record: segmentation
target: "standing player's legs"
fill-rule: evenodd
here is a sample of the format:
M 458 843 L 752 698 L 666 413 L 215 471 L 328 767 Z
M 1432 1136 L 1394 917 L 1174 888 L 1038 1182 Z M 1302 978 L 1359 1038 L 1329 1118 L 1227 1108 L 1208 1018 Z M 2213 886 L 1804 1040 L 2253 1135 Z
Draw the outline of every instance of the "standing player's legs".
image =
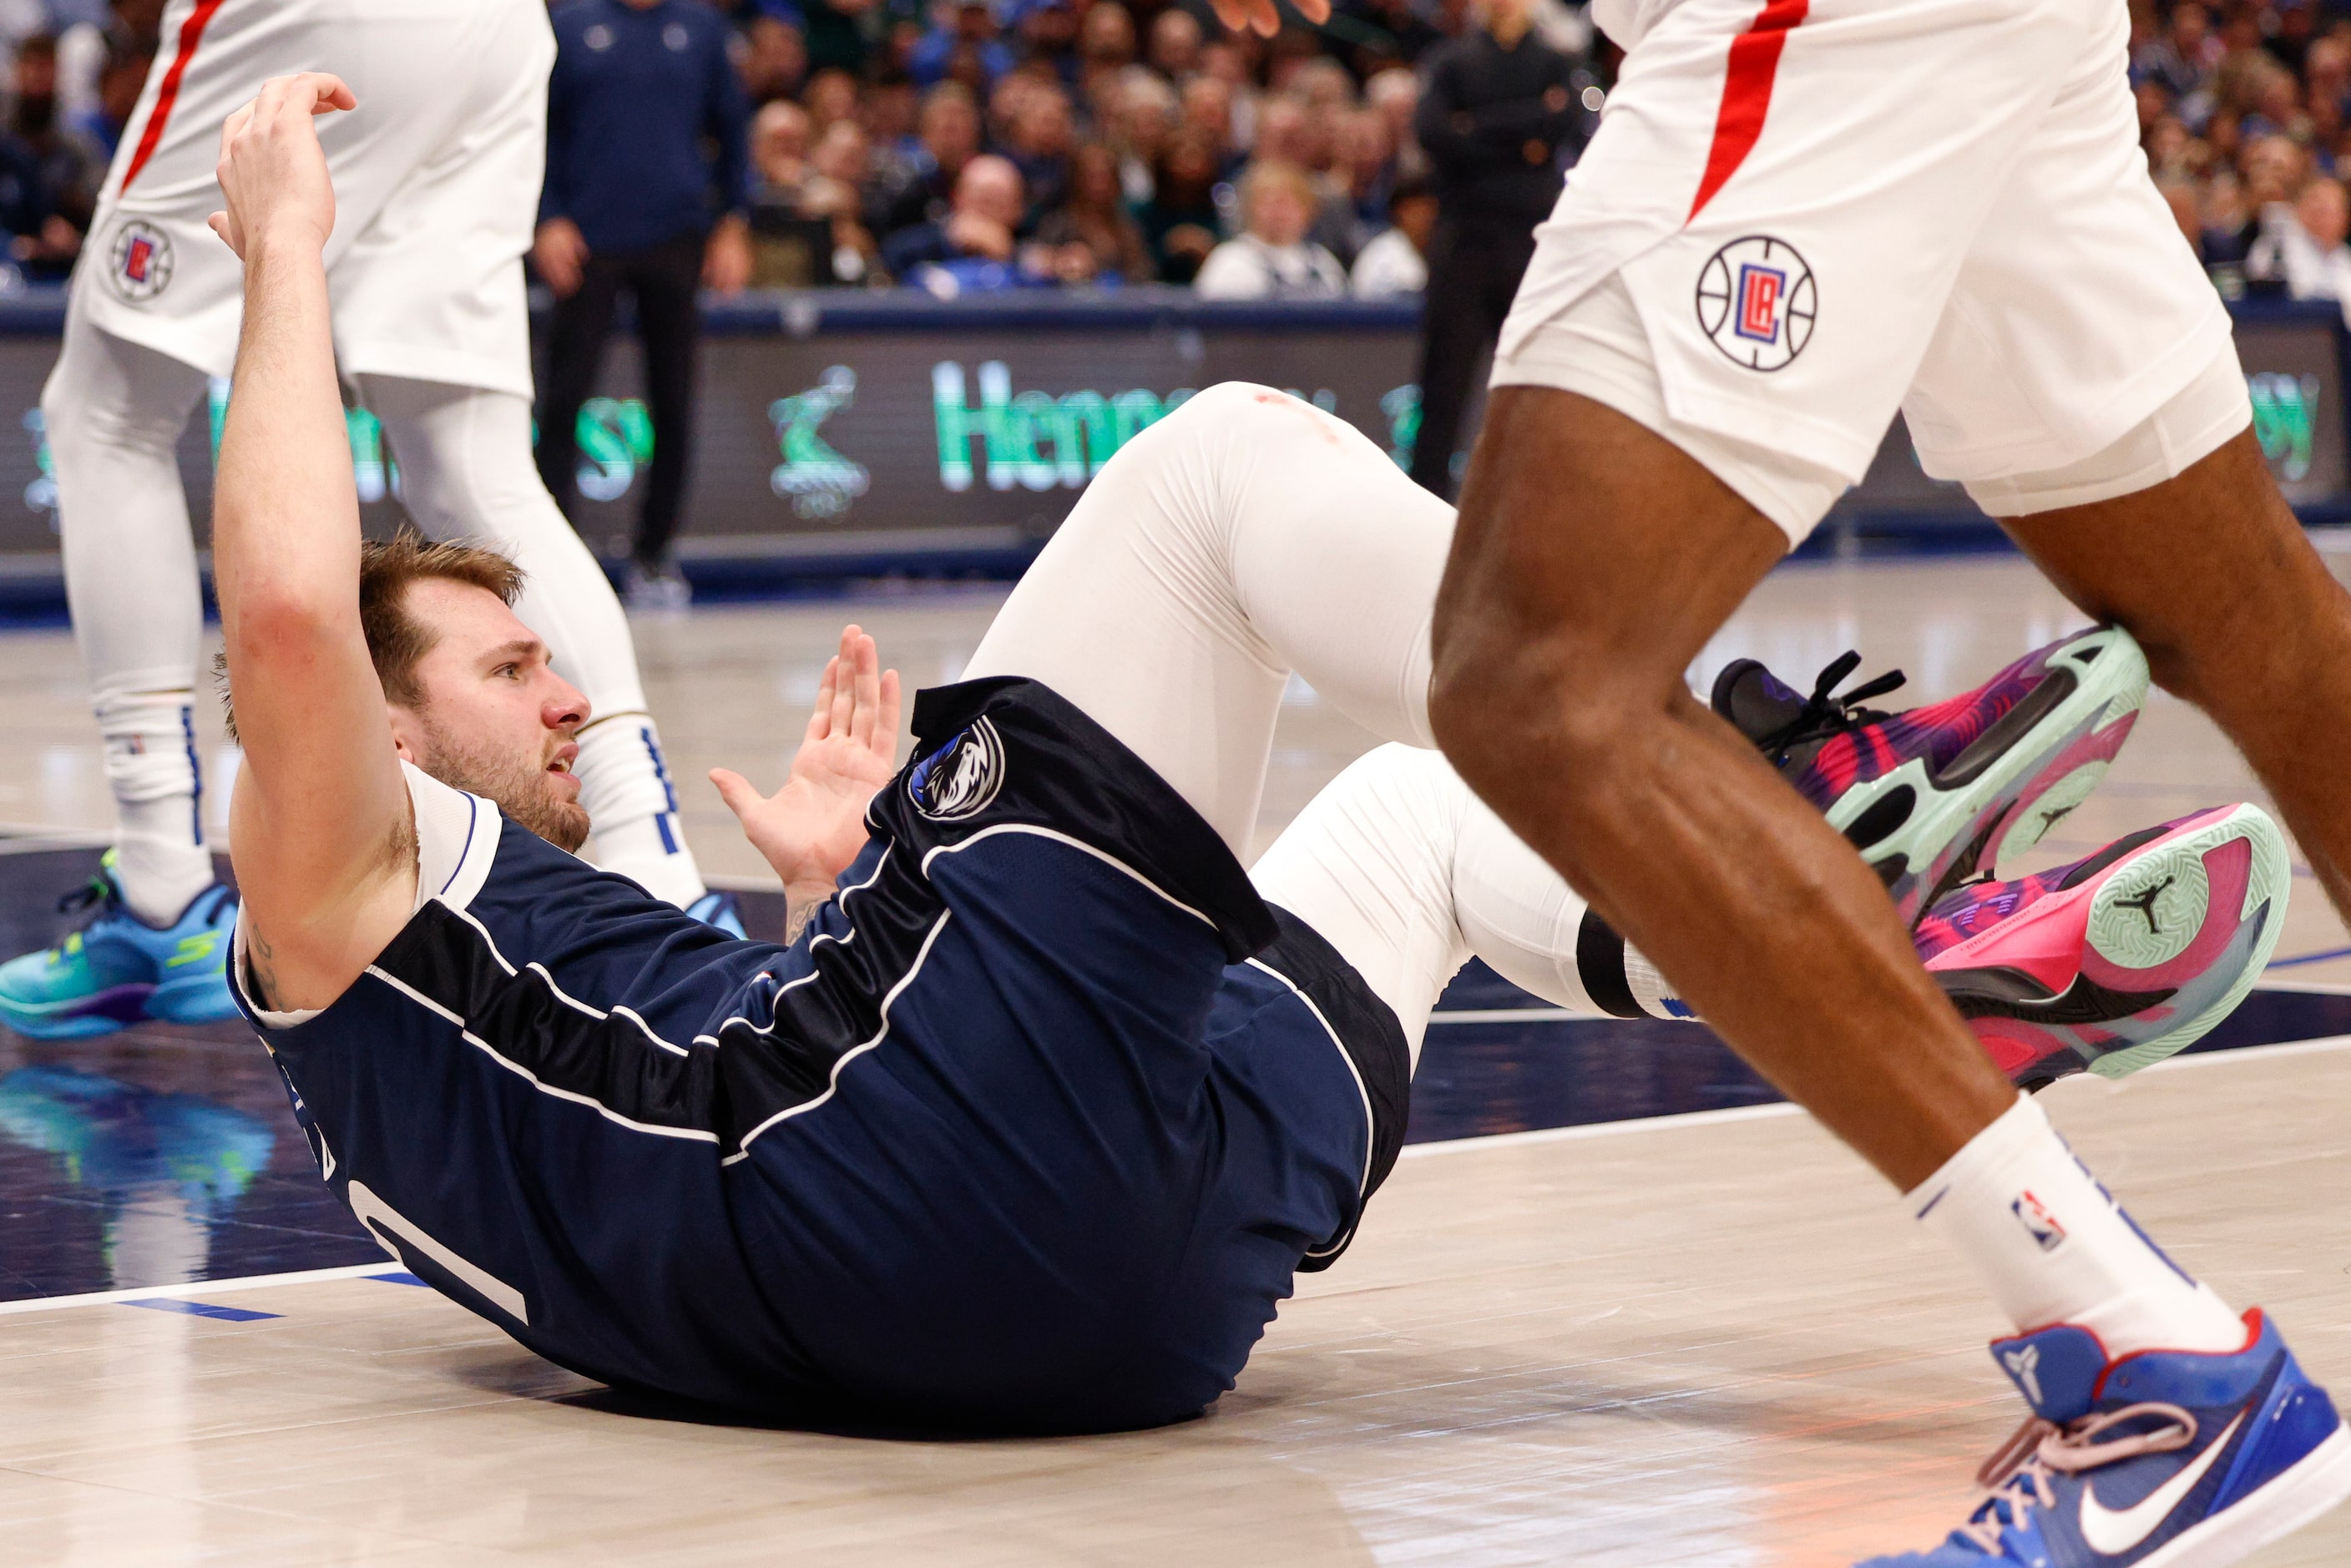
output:
M 1259 387 L 1230 382 L 1204 391 L 1122 449 L 1096 479 L 1007 601 L 967 666 L 967 678 L 1016 674 L 1043 682 L 1101 724 L 1176 789 L 1240 856 L 1248 856 L 1281 693 L 1293 670 L 1334 706 L 1383 737 L 1427 747 L 1428 617 L 1451 527 L 1451 509 L 1415 485 L 1357 430 L 1299 400 Z
M 104 745 L 108 780 L 118 806 L 117 880 L 131 910 L 150 924 L 167 925 L 214 879 L 204 831 L 199 766 L 192 725 L 204 617 L 197 563 L 175 452 L 181 435 L 207 383 L 203 371 L 162 353 L 112 336 L 71 313 L 63 348 L 43 395 L 43 421 L 57 478 L 62 552 L 71 615 Z
M 584 265 L 579 287 L 556 301 L 549 325 L 547 373 L 539 391 L 538 465 L 543 484 L 565 517 L 573 517 L 579 498 L 577 424 L 581 408 L 593 390 L 612 326 L 622 283 L 621 270 L 610 259 L 591 255 Z
M 2017 1325 L 2087 1324 L 2113 1349 L 2236 1350 L 2245 1332 L 2218 1299 L 2171 1267 L 2073 1158 L 2040 1111 L 2002 1081 L 1918 959 L 1884 891 L 1853 851 L 1684 686 L 1684 673 L 1751 588 L 1865 466 L 1928 344 L 1970 243 L 2039 124 L 2079 81 L 2104 81 L 2121 46 L 2095 7 L 2053 5 L 2021 14 L 1947 4 L 1818 5 L 1758 63 L 1748 13 L 1697 0 L 1671 11 L 1630 55 L 1613 113 L 1568 190 L 1506 334 L 1438 611 L 1433 716 L 1447 751 L 1479 793 L 1663 972 L 1744 1056 L 1913 1197 L 1971 1264 Z M 2070 1242 L 2050 1249 L 2016 1218 L 2018 1193 L 2033 1193 Z M 1656 214 L 1659 167 L 1687 170 Z M 1967 79 L 1972 100 L 1937 87 Z
M 43 394 L 43 419 L 58 483 L 61 539 L 69 603 L 101 736 L 107 779 L 117 806 L 117 833 L 93 918 L 57 946 L 0 964 L 0 1018 L 22 1033 L 54 1039 L 106 1033 L 143 1017 L 190 1023 L 233 1016 L 224 966 L 235 899 L 215 883 L 206 831 L 194 723 L 203 620 L 198 569 L 175 453 L 183 426 L 205 393 L 204 373 L 177 359 L 108 334 L 77 308 L 69 311 L 64 349 Z
M 703 236 L 690 233 L 632 258 L 632 281 L 643 353 L 644 381 L 654 442 L 646 492 L 635 528 L 632 555 L 640 575 L 664 579 L 674 573 L 669 557 L 681 517 L 693 446 L 695 371 L 700 326 L 698 303 Z
M 528 401 L 514 393 L 377 375 L 359 377 L 362 400 L 382 421 L 391 451 L 401 470 L 402 504 L 417 525 L 434 538 L 469 538 L 509 554 L 527 573 L 517 614 L 546 641 L 557 668 L 589 697 L 592 710 L 575 768 L 594 828 L 597 864 L 631 877 L 657 896 L 684 908 L 706 892 L 678 819 L 678 806 L 641 682 L 629 625 L 609 581 L 589 549 L 554 506 L 530 461 Z

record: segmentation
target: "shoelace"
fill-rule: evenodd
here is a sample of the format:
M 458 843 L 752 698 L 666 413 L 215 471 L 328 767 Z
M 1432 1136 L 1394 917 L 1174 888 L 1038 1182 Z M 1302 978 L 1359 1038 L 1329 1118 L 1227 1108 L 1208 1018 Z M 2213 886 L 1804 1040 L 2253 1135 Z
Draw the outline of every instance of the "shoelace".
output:
M 2001 1536 L 2004 1528 L 2023 1523 L 2032 1507 L 2053 1508 L 2056 1500 L 2053 1481 L 2055 1476 L 2078 1474 L 2149 1454 L 2175 1451 L 2192 1444 L 2199 1427 L 2195 1416 L 2184 1408 L 2166 1403 L 2144 1403 L 2083 1418 L 2062 1427 L 2039 1416 L 2031 1417 L 1982 1465 L 1976 1480 L 1989 1495 L 1954 1534 L 1995 1557 L 2002 1551 Z M 2167 1424 L 2152 1431 L 2132 1433 L 2101 1442 L 2099 1436 L 2122 1423 L 2156 1418 Z
M 1813 692 L 1790 723 L 1759 738 L 1756 745 L 1778 766 L 1793 747 L 1813 739 L 1824 739 L 1852 729 L 1888 719 L 1891 714 L 1861 706 L 1866 699 L 1881 695 L 1907 684 L 1903 671 L 1892 670 L 1841 695 L 1834 690 L 1862 662 L 1858 651 L 1849 650 L 1821 671 Z

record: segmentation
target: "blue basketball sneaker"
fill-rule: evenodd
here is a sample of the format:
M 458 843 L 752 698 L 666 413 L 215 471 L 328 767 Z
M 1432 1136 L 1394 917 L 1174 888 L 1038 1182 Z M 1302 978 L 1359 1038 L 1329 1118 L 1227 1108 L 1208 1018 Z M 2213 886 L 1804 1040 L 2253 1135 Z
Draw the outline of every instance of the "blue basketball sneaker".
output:
M 2095 1335 L 2064 1324 L 1993 1343 L 1994 1356 L 2035 1413 L 1986 1465 L 1978 1479 L 1989 1493 L 1969 1520 L 1932 1552 L 1874 1559 L 1861 1568 L 2210 1568 L 2239 1561 L 2318 1517 L 2351 1493 L 2351 1439 L 2326 1393 L 2304 1375 L 2273 1325 L 2258 1309 L 2246 1313 L 2249 1345 L 2234 1354 L 2143 1353 L 2110 1362 Z
M 22 1035 L 40 1039 L 80 1038 L 110 1033 L 138 1020 L 192 1023 L 225 1021 L 237 1016 L 226 968 L 237 904 L 235 892 L 218 883 L 196 896 L 172 925 L 161 928 L 145 924 L 124 904 L 113 874 L 114 856 L 110 851 L 92 881 L 58 902 L 61 913 L 96 908 L 96 915 L 53 947 L 0 964 L 0 1020 Z

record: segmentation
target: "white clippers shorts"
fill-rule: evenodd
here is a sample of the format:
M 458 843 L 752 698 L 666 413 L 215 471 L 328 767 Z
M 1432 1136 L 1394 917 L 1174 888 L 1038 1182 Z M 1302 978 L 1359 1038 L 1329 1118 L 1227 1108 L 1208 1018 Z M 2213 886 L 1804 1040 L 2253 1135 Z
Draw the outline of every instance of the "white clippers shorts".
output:
M 1492 383 L 1555 385 L 1608 403 L 1680 444 L 1800 542 L 1844 486 L 1860 480 L 1898 406 L 1930 476 L 1963 481 L 1985 509 L 2008 516 L 2122 495 L 2176 475 L 2251 422 L 2227 314 L 2147 174 L 2126 69 L 2128 14 L 2116 0 L 1652 0 L 1596 133 L 1547 224 L 1501 336 Z
M 72 307 L 102 329 L 222 377 L 232 370 L 241 314 L 242 272 L 236 257 L 205 224 L 223 203 L 214 174 L 223 121 L 270 77 L 303 70 L 330 70 L 350 84 L 360 107 L 319 122 L 338 199 L 336 225 L 326 250 L 338 355 L 345 375 L 378 374 L 529 395 L 533 389 L 521 258 L 531 241 L 543 172 L 546 85 L 555 49 L 543 0 L 170 0 L 160 51 L 108 175 L 88 246 L 73 277 Z

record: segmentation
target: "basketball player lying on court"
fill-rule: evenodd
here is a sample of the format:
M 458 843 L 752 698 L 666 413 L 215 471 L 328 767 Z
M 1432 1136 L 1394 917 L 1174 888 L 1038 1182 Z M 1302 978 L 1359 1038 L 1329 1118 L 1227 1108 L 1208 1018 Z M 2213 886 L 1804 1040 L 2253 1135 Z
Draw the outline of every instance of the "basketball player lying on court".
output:
M 730 939 L 567 853 L 588 831 L 568 766 L 585 706 L 511 612 L 513 570 L 486 552 L 360 543 L 319 255 L 333 199 L 308 127 L 317 78 L 274 82 L 225 135 L 223 231 L 246 260 L 245 334 L 221 459 L 215 545 L 231 692 L 247 757 L 234 802 L 239 994 L 285 1076 L 326 1178 L 408 1266 L 538 1353 L 594 1377 L 743 1407 L 826 1407 L 995 1431 L 1108 1429 L 1187 1416 L 1227 1390 L 1295 1274 L 1335 1257 L 1399 1148 L 1412 1057 L 1437 994 L 1473 946 L 1510 977 L 1562 1004 L 1674 1011 L 1665 987 L 1426 750 L 1429 617 L 1451 516 L 1348 425 L 1279 392 L 1213 387 L 1121 450 L 1004 606 L 961 682 L 915 699 L 916 759 L 892 776 L 898 688 L 862 634 L 845 632 L 788 784 L 771 798 L 723 773 L 721 789 L 788 885 L 799 935 L 789 947 Z M 1953 702 L 1888 718 L 1825 695 L 1804 700 L 1751 664 L 1728 671 L 1716 699 L 1877 862 L 1897 897 L 1926 911 L 1918 937 L 2015 1080 L 2138 1067 L 2206 1030 L 2241 996 L 2275 941 L 2287 884 L 2279 834 L 2252 806 L 2200 812 L 2022 883 L 1953 884 L 1980 859 L 2021 851 L 2089 790 L 2130 728 L 2147 670 L 2122 633 L 2071 636 Z M 1392 742 L 1342 773 L 1248 874 L 1240 865 L 1290 674 Z M 2128 1221 L 2110 1201 L 2064 1218 L 2075 1238 Z M 2334 1420 L 2323 1394 L 2304 1384 L 2294 1420 Z M 2040 1355 L 2048 1377 L 2079 1359 L 2062 1344 Z

